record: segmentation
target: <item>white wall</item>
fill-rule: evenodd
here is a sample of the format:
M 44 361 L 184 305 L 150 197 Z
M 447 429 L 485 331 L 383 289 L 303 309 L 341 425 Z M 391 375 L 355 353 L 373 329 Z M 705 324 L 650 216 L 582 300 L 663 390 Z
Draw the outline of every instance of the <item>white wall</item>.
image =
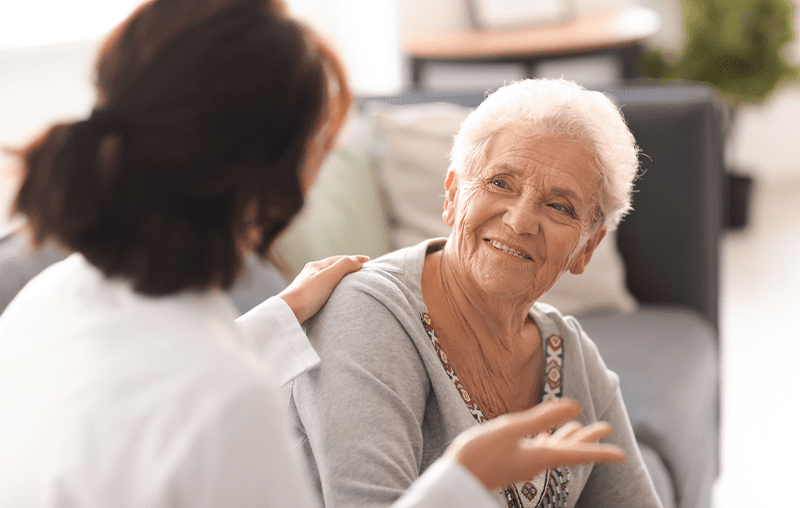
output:
M 94 41 L 83 41 L 64 44 L 31 48 L 0 50 L 0 127 L 0 144 L 20 142 L 47 123 L 63 118 L 68 118 L 85 113 L 90 109 L 94 96 L 92 83 L 95 46 Z
M 287 0 L 294 15 L 306 21 L 333 42 L 347 68 L 352 89 L 355 95 L 392 95 L 400 93 L 403 88 L 403 77 L 399 36 L 398 7 L 397 0 Z
M 30 48 L 0 50 L 0 147 L 19 147 L 25 144 L 28 140 L 53 122 L 72 119 L 88 114 L 94 101 L 93 81 L 93 68 L 97 41 L 81 41 L 63 44 Z M 15 186 L 13 159 L 0 150 L 0 236 L 9 228 L 7 211 Z
M 784 85 L 771 97 L 761 105 L 743 107 L 738 116 L 727 149 L 728 164 L 735 170 L 752 176 L 757 180 L 784 181 L 800 179 L 800 101 L 800 84 Z

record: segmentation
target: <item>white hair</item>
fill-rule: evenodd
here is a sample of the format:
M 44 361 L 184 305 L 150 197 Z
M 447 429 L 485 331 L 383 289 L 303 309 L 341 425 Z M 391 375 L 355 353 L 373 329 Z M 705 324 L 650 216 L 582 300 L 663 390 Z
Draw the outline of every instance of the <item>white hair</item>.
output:
M 601 177 L 601 183 L 596 211 L 592 220 L 592 229 L 604 224 L 612 231 L 631 209 L 631 196 L 639 168 L 638 147 L 617 106 L 603 93 L 587 90 L 573 82 L 560 79 L 528 79 L 504 86 L 493 93 L 464 121 L 454 141 L 449 169 L 464 177 L 474 176 L 485 162 L 486 151 L 492 137 L 500 131 L 510 128 L 525 136 L 552 136 L 566 138 L 582 143 L 595 156 L 595 166 Z

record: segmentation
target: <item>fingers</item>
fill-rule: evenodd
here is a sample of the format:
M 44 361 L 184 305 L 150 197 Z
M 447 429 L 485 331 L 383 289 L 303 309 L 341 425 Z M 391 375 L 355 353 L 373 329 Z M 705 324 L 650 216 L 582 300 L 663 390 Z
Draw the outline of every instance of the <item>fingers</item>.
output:
M 350 257 L 354 258 L 357 256 L 335 255 L 319 260 L 308 262 L 304 267 L 304 269 L 316 269 L 318 272 L 334 264 L 344 258 Z
M 551 460 L 553 466 L 606 462 L 624 462 L 626 459 L 626 454 L 622 449 L 614 445 L 606 444 L 574 442 L 560 446 L 552 451 Z M 541 453 L 541 449 L 536 446 L 530 446 L 530 452 L 534 458 Z
M 612 430 L 611 426 L 605 422 L 594 422 L 584 428 L 579 422 L 572 421 L 565 424 L 552 435 L 550 439 L 559 440 L 568 439 L 579 442 L 595 442 L 611 434 Z
M 350 256 L 342 256 L 334 262 L 332 266 L 340 265 L 345 268 L 351 268 L 355 269 L 359 268 L 366 262 L 370 260 L 369 256 L 357 255 L 352 255 Z
M 336 259 L 331 264 L 319 270 L 319 275 L 322 275 L 333 282 L 338 283 L 344 276 L 361 268 L 364 263 L 370 259 L 366 256 L 336 256 Z M 322 261 L 327 262 L 333 258 L 328 258 Z
M 551 467 L 603 462 L 620 462 L 626 459 L 625 453 L 617 446 L 597 443 L 596 440 L 610 433 L 610 426 L 604 423 L 594 423 L 584 428 L 577 422 L 571 421 L 580 415 L 580 406 L 577 402 L 561 399 L 540 404 L 528 410 L 499 417 L 483 425 L 474 427 L 458 436 L 448 448 L 445 453 L 471 471 L 489 490 L 527 478 L 531 478 L 540 472 Z M 552 436 L 548 432 L 551 428 L 559 428 Z
M 370 259 L 366 256 L 335 256 L 308 263 L 289 286 L 278 295 L 287 303 L 294 313 L 299 323 L 302 323 L 318 312 L 325 303 L 333 290 L 345 275 L 361 268 L 364 262 Z
M 577 402 L 567 399 L 559 399 L 539 404 L 522 412 L 511 414 L 495 419 L 496 424 L 506 426 L 509 434 L 521 439 L 555 427 L 560 427 L 567 422 L 576 418 L 580 413 L 581 408 Z
M 595 422 L 582 428 L 577 429 L 570 437 L 575 441 L 587 443 L 595 442 L 611 434 L 612 430 L 611 426 L 605 422 Z
M 319 260 L 310 262 L 305 265 L 304 269 L 316 269 L 316 271 L 321 271 L 338 263 L 342 263 L 346 266 L 353 266 L 357 267 L 349 271 L 353 271 L 371 259 L 367 256 L 361 255 L 336 255 Z
M 552 439 L 565 439 L 569 438 L 579 432 L 583 429 L 582 425 L 575 421 L 570 421 L 562 426 L 552 435 Z

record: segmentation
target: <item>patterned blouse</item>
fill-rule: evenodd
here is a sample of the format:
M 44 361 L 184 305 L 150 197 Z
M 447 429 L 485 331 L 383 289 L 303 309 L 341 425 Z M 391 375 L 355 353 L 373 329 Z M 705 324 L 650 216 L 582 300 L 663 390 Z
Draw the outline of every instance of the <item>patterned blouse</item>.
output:
M 566 466 L 547 470 L 528 481 L 508 486 L 498 490 L 498 497 L 510 508 L 561 508 L 567 506 L 569 479 L 569 470 Z M 543 401 L 560 398 L 562 393 L 561 389 L 563 356 L 564 355 L 562 338 L 555 334 L 548 337 L 546 341 L 546 363 Z M 445 370 L 473 417 L 481 424 L 488 420 L 469 393 L 467 389 L 460 381 L 445 352 L 440 345 L 428 314 L 423 312 L 421 318 L 424 328 L 434 347 Z

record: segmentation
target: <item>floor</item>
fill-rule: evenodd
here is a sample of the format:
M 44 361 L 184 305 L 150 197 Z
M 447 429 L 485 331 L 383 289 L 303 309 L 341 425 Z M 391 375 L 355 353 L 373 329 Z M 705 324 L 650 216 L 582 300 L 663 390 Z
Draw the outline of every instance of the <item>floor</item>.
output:
M 782 479 L 800 477 L 800 434 L 797 423 L 798 411 L 795 406 L 800 389 L 800 328 L 796 319 L 800 311 L 800 175 L 778 180 L 759 179 L 755 183 L 748 227 L 741 231 L 726 233 L 722 247 L 721 355 L 722 369 L 722 403 L 721 472 L 715 491 L 715 508 L 731 508 L 773 505 L 781 506 L 800 505 L 797 500 L 787 502 Z

